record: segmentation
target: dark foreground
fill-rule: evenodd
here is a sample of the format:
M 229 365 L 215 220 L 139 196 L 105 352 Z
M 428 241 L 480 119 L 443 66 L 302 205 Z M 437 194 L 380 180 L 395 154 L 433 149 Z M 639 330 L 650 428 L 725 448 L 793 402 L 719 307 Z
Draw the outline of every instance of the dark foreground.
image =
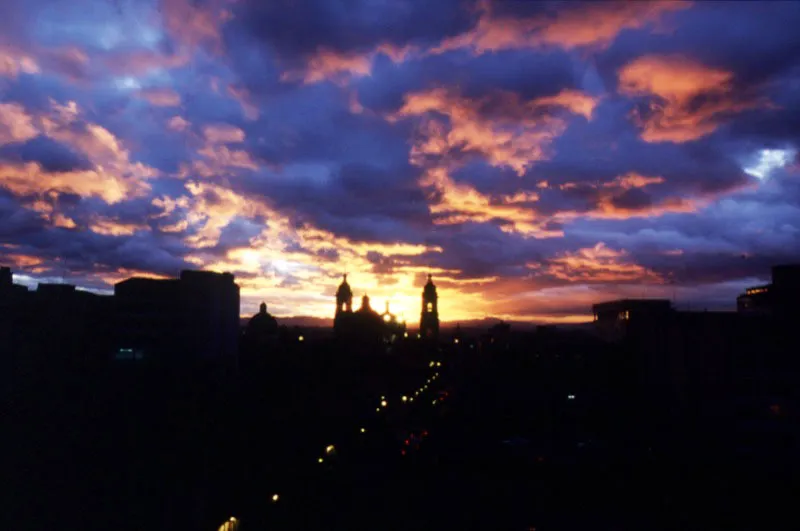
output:
M 241 530 L 304 529 L 537 529 L 643 530 L 648 529 L 786 529 L 798 527 L 790 515 L 798 488 L 798 428 L 790 393 L 779 399 L 764 395 L 740 397 L 736 404 L 714 404 L 672 417 L 626 393 L 616 380 L 599 369 L 575 370 L 529 360 L 472 358 L 429 367 L 428 359 L 383 372 L 374 366 L 314 368 L 280 365 L 223 376 L 206 372 L 158 371 L 127 367 L 100 374 L 42 380 L 10 392 L 4 447 L 9 473 L 3 513 L 13 529 L 72 530 L 215 529 L 234 516 Z

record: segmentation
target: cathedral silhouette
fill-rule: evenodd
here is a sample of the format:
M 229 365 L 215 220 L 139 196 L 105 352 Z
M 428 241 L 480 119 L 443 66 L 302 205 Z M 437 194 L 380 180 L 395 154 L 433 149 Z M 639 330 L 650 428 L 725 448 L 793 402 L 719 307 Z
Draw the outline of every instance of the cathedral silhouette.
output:
M 398 322 L 396 316 L 390 312 L 388 300 L 384 312 L 380 315 L 371 307 L 369 295 L 363 294 L 361 306 L 358 310 L 353 311 L 353 292 L 347 280 L 347 274 L 343 274 L 343 280 L 336 292 L 336 308 L 334 320 L 334 332 L 338 337 L 350 339 L 361 339 L 369 341 L 391 341 L 406 334 L 406 322 Z M 437 339 L 439 329 L 438 306 L 438 297 L 435 286 L 432 281 L 432 276 L 428 274 L 428 280 L 424 288 L 422 296 L 422 310 L 420 324 L 420 333 L 422 337 L 429 339 Z

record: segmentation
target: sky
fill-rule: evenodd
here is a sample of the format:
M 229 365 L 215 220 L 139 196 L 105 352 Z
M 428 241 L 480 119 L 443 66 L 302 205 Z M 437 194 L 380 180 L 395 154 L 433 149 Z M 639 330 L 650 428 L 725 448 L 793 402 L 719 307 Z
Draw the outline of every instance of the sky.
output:
M 242 293 L 242 315 L 254 314 L 262 299 L 276 316 L 332 317 L 335 291 L 345 271 L 357 298 L 366 292 L 379 311 L 389 299 L 392 311 L 412 323 L 419 319 L 422 287 L 429 272 L 438 287 L 443 322 L 491 317 L 541 322 L 579 322 L 591 317 L 591 304 L 620 297 L 667 297 L 683 308 L 732 309 L 743 287 L 769 281 L 769 266 L 800 260 L 800 2 L 534 2 L 513 0 L 4 0 L 0 8 L 0 264 L 12 267 L 19 283 L 66 282 L 104 293 L 129 276 L 175 277 L 182 268 L 234 272 Z

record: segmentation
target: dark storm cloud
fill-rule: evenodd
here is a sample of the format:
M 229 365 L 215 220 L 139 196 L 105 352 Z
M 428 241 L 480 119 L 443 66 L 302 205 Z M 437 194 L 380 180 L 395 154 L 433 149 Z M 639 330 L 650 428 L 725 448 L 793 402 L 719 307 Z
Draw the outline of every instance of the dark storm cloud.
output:
M 369 0 L 310 0 L 302 3 L 302 7 L 290 0 L 278 0 L 267 2 L 252 0 L 243 3 L 234 11 L 246 30 L 258 38 L 278 54 L 281 61 L 291 62 L 312 55 L 321 48 L 341 52 L 365 52 L 382 43 L 386 43 L 401 47 L 409 44 L 433 45 L 446 36 L 463 32 L 474 24 L 474 16 L 468 8 L 473 3 L 462 0 L 443 0 L 433 3 L 426 0 L 413 0 L 406 2 L 373 2 Z
M 39 136 L 20 144 L 14 144 L 0 147 L 0 160 L 28 162 L 35 162 L 41 165 L 46 172 L 61 172 L 87 170 L 93 167 L 86 157 L 66 146 L 46 137 Z
M 345 164 L 339 169 L 335 169 L 322 181 L 308 180 L 301 172 L 288 179 L 277 179 L 266 181 L 250 181 L 242 191 L 250 195 L 262 195 L 270 201 L 280 210 L 290 212 L 302 223 L 307 223 L 357 241 L 420 241 L 419 232 L 425 230 L 431 221 L 424 196 L 415 183 L 416 170 L 407 164 L 384 168 L 358 164 Z
M 494 92 L 503 91 L 513 92 L 525 100 L 553 94 L 564 88 L 578 88 L 571 57 L 565 52 L 555 50 L 541 55 L 534 55 L 518 51 L 505 51 L 469 58 L 465 52 L 455 52 L 427 57 L 402 63 L 395 63 L 385 57 L 376 60 L 371 75 L 353 83 L 362 105 L 379 113 L 393 112 L 403 105 L 403 96 L 409 93 L 441 86 L 454 87 L 466 98 L 477 99 Z

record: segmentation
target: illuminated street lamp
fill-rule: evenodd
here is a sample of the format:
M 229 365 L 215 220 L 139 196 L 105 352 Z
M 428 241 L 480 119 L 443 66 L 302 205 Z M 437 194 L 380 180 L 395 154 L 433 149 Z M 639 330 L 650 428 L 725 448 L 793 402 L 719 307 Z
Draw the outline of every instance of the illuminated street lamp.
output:
M 402 395 L 402 400 L 403 402 L 407 402 L 408 398 L 408 397 L 404 395 L 403 397 Z
M 271 498 L 273 503 L 274 503 L 278 502 L 279 498 L 279 496 L 276 492 L 276 494 L 273 494 L 272 498 Z
M 366 432 L 365 428 L 362 427 L 360 430 L 361 433 L 365 433 Z
M 304 341 L 304 336 L 300 335 L 298 338 L 299 343 Z
M 387 407 L 388 404 L 386 400 L 382 400 L 380 404 L 381 404 L 381 407 Z

